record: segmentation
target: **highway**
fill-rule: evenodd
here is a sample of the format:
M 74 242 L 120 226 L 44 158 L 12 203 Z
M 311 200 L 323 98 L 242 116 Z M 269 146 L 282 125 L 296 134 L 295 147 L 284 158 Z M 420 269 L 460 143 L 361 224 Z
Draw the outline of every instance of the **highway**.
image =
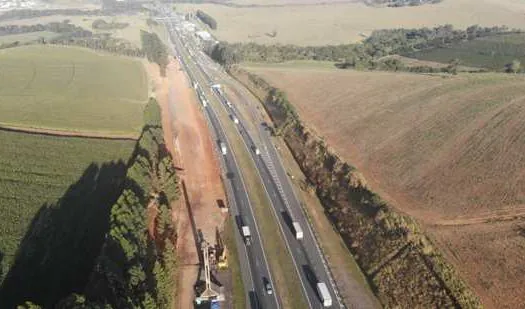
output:
M 247 308 L 254 309 L 273 308 L 280 309 L 281 305 L 269 268 L 256 221 L 252 209 L 246 187 L 232 149 L 219 119 L 210 105 L 202 109 L 215 139 L 217 152 L 221 159 L 221 164 L 225 177 L 223 177 L 226 187 L 230 212 L 235 221 L 236 233 L 236 241 L 247 302 Z M 180 49 L 180 42 L 169 20 L 165 24 L 170 31 L 170 40 L 177 47 L 177 55 L 188 76 L 191 81 L 196 81 L 191 69 L 184 59 L 187 55 Z M 241 235 L 241 229 L 242 225 L 249 226 L 251 233 L 251 239 L 249 245 Z M 197 97 L 208 97 L 200 87 L 195 87 Z M 267 282 L 271 284 L 273 293 L 269 296 L 265 286 Z M 220 142 L 226 145 L 226 154 L 221 153 Z
M 271 136 L 267 129 L 262 125 L 262 120 L 256 124 L 258 133 L 254 139 L 246 129 L 246 120 L 235 106 L 230 104 L 222 91 L 215 88 L 212 92 L 215 99 L 222 103 L 222 108 L 229 114 L 240 120 L 237 129 L 256 167 L 270 201 L 274 215 L 279 223 L 279 228 L 284 238 L 288 250 L 293 259 L 295 268 L 300 280 L 301 287 L 308 307 L 314 309 L 323 307 L 321 300 L 316 290 L 316 282 L 325 282 L 333 300 L 332 308 L 344 308 L 335 285 L 320 248 L 305 215 L 277 152 L 271 140 Z M 202 88 L 217 83 L 225 82 L 226 78 L 209 58 L 203 56 L 197 48 L 192 48 L 191 42 L 186 41 L 182 42 L 176 32 L 170 31 L 172 41 L 175 45 L 176 52 L 191 80 L 198 81 Z M 246 218 L 252 230 L 257 226 L 250 208 L 248 196 L 241 178 L 236 176 L 240 175 L 234 156 L 229 151 L 225 158 L 226 169 L 233 175 L 229 180 L 233 189 L 240 218 Z M 260 300 L 265 289 L 257 284 L 262 284 L 262 280 L 257 280 L 252 276 L 269 278 L 270 273 L 266 262 L 262 268 L 263 260 L 257 260 L 257 253 L 265 254 L 258 234 L 251 249 L 247 247 L 250 269 L 254 284 L 254 288 Z M 214 111 L 208 106 L 206 111 L 217 137 L 222 141 L 226 141 L 226 137 Z M 304 230 L 304 237 L 300 240 L 296 239 L 292 222 L 298 222 Z M 252 115 L 257 115 L 256 106 L 260 103 L 247 101 L 243 103 L 252 108 Z M 263 304 L 263 308 L 278 308 L 279 302 L 275 297 L 275 304 Z M 200 90 L 200 94 L 208 100 L 213 99 Z M 260 150 L 260 154 L 254 153 L 255 146 Z M 209 72 L 210 67 L 216 74 Z M 194 58 L 190 61 L 183 60 L 189 58 Z M 173 24 L 169 29 L 174 30 Z M 264 300 L 268 298 L 267 294 Z

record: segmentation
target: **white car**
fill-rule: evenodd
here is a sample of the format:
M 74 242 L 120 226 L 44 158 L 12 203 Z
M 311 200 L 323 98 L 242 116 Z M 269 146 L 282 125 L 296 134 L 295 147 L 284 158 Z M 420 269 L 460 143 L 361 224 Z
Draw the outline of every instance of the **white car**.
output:
M 267 282 L 265 287 L 266 291 L 266 292 L 268 295 L 272 295 L 273 294 L 273 290 L 271 286 L 270 282 Z

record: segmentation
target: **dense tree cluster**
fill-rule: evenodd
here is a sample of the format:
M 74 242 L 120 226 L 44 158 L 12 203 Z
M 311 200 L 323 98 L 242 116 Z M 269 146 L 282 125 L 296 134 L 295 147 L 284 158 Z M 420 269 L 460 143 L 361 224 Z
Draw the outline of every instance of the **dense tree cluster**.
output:
M 178 179 L 169 153 L 166 149 L 160 118 L 160 108 L 155 100 L 151 99 L 146 108 L 145 115 L 145 125 L 127 172 L 125 185 L 121 195 L 111 209 L 109 230 L 84 295 L 72 294 L 60 302 L 55 308 L 140 308 L 147 309 L 172 307 L 172 293 L 174 289 L 173 272 L 176 266 L 175 253 L 176 234 L 171 218 L 171 203 L 178 198 Z M 153 222 L 154 230 L 151 234 L 148 229 L 148 222 Z
M 51 44 L 69 46 L 75 46 L 93 49 L 96 50 L 104 51 L 115 54 L 133 57 L 144 57 L 144 53 L 143 50 L 136 47 L 129 42 L 125 40 L 114 38 L 108 35 L 103 34 L 101 35 L 94 35 L 85 37 L 67 36 L 63 36 L 51 40 L 47 43 Z
M 341 67 L 348 68 L 362 68 L 373 69 L 382 66 L 376 62 L 384 56 L 406 53 L 418 50 L 442 47 L 453 43 L 487 36 L 513 32 L 517 32 L 517 30 L 510 31 L 507 27 L 482 27 L 475 25 L 463 30 L 454 29 L 450 24 L 431 28 L 382 30 L 374 31 L 363 43 L 320 46 L 270 45 L 262 45 L 254 43 L 237 43 L 231 44 L 223 42 L 217 45 L 209 52 L 212 58 L 222 64 L 228 66 L 234 63 L 245 61 L 252 62 L 280 62 L 294 60 L 315 60 L 339 62 Z
M 106 30 L 123 29 L 129 26 L 129 23 L 109 22 L 110 23 L 107 22 L 103 19 L 97 19 L 92 23 L 92 27 L 93 29 L 102 30 Z
M 87 31 L 80 27 L 70 23 L 68 20 L 65 20 L 61 22 L 51 22 L 46 24 L 24 25 L 10 25 L 0 26 L 0 36 L 7 35 L 26 33 L 44 31 L 59 33 L 77 33 L 78 36 L 82 33 L 91 33 Z
M 215 19 L 206 13 L 200 10 L 197 10 L 196 15 L 202 22 L 206 24 L 212 29 L 217 29 L 217 23 Z
M 160 67 L 162 77 L 166 75 L 166 68 L 169 62 L 168 55 L 167 47 L 165 45 L 156 33 L 150 33 L 146 31 L 141 30 L 141 35 L 142 47 L 145 54 L 149 61 L 157 63 Z

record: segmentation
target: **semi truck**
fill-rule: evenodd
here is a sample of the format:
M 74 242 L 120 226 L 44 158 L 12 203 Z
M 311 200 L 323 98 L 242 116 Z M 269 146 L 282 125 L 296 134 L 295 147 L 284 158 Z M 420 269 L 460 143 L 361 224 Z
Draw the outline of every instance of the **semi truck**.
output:
M 295 232 L 295 236 L 297 240 L 303 239 L 303 231 L 299 223 L 297 222 L 292 222 L 293 227 Z
M 324 307 L 328 307 L 332 306 L 332 299 L 327 287 L 325 283 L 324 282 L 321 282 L 317 283 L 317 289 L 319 296 L 320 297 Z
M 224 142 L 220 142 L 221 153 L 224 155 L 228 154 L 227 153 L 227 148 L 225 143 Z
M 251 241 L 251 234 L 250 229 L 249 227 L 245 225 L 246 226 L 242 226 L 242 234 L 246 243 L 246 245 L 250 245 Z

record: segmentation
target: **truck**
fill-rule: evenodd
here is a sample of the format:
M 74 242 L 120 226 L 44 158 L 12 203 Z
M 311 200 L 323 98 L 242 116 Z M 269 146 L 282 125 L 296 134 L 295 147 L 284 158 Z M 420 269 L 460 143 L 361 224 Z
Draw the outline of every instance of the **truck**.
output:
M 292 222 L 293 227 L 295 232 L 295 236 L 297 240 L 303 239 L 303 231 L 299 223 L 300 222 Z
M 246 245 L 250 245 L 251 241 L 251 235 L 250 228 L 248 226 L 244 225 L 243 227 L 242 225 L 242 234 L 246 243 Z
M 226 100 L 226 103 L 228 107 L 233 108 L 233 105 L 231 104 L 232 103 Z
M 258 147 L 254 147 L 254 150 L 256 155 L 260 155 L 260 151 Z
M 237 117 L 233 115 L 231 115 L 231 117 L 233 121 L 235 124 L 239 124 L 239 121 Z
M 227 148 L 225 143 L 224 142 L 220 142 L 221 153 L 224 155 L 228 154 L 227 153 Z
M 332 299 L 327 287 L 325 283 L 323 282 L 318 282 L 317 285 L 317 289 L 319 296 L 321 299 L 324 307 L 328 307 L 332 306 Z

